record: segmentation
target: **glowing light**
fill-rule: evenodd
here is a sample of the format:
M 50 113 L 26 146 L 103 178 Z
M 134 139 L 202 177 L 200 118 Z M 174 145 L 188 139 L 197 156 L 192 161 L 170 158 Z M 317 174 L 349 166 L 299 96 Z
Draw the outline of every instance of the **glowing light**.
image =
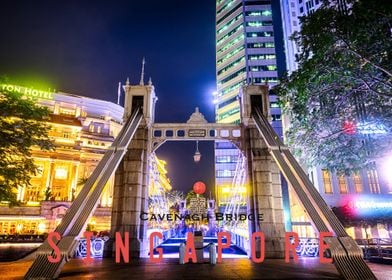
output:
M 32 88 L 29 88 L 17 85 L 5 84 L 1 84 L 0 86 L 1 90 L 5 90 L 16 93 L 20 93 L 26 96 L 34 98 L 47 99 L 53 99 L 53 94 L 52 92 L 44 91 Z
M 41 222 L 38 224 L 38 232 L 41 233 L 46 231 L 46 227 L 45 223 Z
M 359 196 L 351 196 L 346 203 L 345 210 L 347 214 L 355 217 L 372 218 L 390 217 L 392 214 L 392 201 L 390 195 L 361 195 Z
M 214 99 L 212 102 L 214 104 L 216 104 L 220 101 L 218 99 Z
M 16 230 L 19 234 L 22 230 L 23 228 L 23 225 L 22 224 L 18 224 L 16 228 Z
M 193 186 L 193 191 L 197 194 L 203 194 L 206 190 L 206 186 L 203 182 L 200 181 L 196 182 Z
M 392 201 L 383 201 L 379 202 L 373 201 L 357 201 L 352 204 L 352 207 L 363 209 L 377 209 L 392 208 Z
M 229 193 L 230 192 L 230 188 L 228 187 L 223 187 L 222 189 L 222 193 Z
M 344 133 L 351 135 L 355 134 L 356 132 L 356 124 L 354 122 L 350 121 L 345 121 L 343 124 L 343 129 Z
M 392 193 L 392 155 L 390 155 L 383 159 L 383 160 L 381 164 L 381 170 L 384 176 L 387 180 L 387 183 L 389 187 L 389 193 Z
M 67 173 L 68 173 L 66 168 L 64 167 L 57 167 L 55 171 L 55 178 L 58 179 L 66 179 L 67 177 Z
M 218 92 L 217 91 L 213 91 L 212 94 L 214 96 L 218 95 Z
M 357 124 L 357 129 L 359 133 L 366 134 L 383 134 L 387 133 L 387 131 L 384 125 L 379 123 L 371 123 L 365 122 L 361 122 Z

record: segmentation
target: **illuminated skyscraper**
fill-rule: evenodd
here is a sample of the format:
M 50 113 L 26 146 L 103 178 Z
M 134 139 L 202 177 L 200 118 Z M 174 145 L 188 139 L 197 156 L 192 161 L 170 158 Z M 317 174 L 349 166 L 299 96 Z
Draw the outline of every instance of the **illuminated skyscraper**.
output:
M 283 47 L 279 1 L 231 0 L 216 0 L 216 62 L 217 90 L 214 97 L 216 116 L 216 121 L 222 123 L 239 123 L 240 119 L 239 102 L 237 98 L 240 87 L 246 83 L 263 84 L 267 83 L 271 86 L 278 84 L 278 78 L 285 68 L 285 64 L 283 60 Z M 239 156 L 239 151 L 228 142 L 216 142 L 215 158 L 216 162 L 216 191 L 218 206 L 226 203 L 224 190 L 227 190 L 227 186 L 231 185 Z M 278 105 L 276 96 L 270 95 L 270 101 L 271 113 L 273 121 L 273 126 L 280 135 L 282 133 L 280 109 Z
M 390 220 L 385 219 L 384 216 L 390 215 L 392 203 L 388 207 L 386 203 L 384 209 L 375 210 L 378 204 L 387 201 L 391 201 L 392 187 L 392 179 L 388 178 L 390 173 L 388 165 L 390 167 L 389 159 L 376 161 L 374 168 L 361 170 L 349 176 L 345 176 L 320 166 L 309 168 L 307 172 L 311 181 L 330 207 L 335 209 L 335 211 L 339 211 L 340 215 L 346 218 L 342 221 L 349 235 L 356 239 L 379 238 L 392 238 L 392 232 L 387 229 L 391 227 Z M 301 32 L 301 23 L 300 18 L 312 14 L 323 5 L 323 1 L 315 0 L 280 0 L 281 12 L 283 27 L 287 71 L 290 73 L 298 69 L 298 64 L 296 61 L 296 55 L 300 51 L 298 46 L 290 38 L 294 32 Z M 290 206 L 292 231 L 297 232 L 301 236 L 314 237 L 315 233 L 309 218 L 298 201 L 295 196 L 290 194 Z M 346 12 L 350 5 L 344 0 L 329 1 L 329 3 L 340 11 Z M 289 118 L 286 114 L 283 119 L 285 129 L 289 127 Z M 362 201 L 370 201 L 373 206 L 369 206 L 365 212 Z

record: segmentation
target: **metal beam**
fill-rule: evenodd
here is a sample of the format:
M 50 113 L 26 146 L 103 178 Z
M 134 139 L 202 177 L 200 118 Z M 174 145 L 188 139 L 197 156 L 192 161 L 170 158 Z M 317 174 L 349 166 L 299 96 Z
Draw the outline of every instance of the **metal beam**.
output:
M 23 279 L 52 279 L 58 277 L 64 264 L 72 257 L 80 237 L 85 229 L 89 218 L 95 209 L 107 181 L 117 168 L 121 160 L 125 155 L 128 146 L 142 119 L 141 109 L 137 109 L 129 118 L 110 148 L 106 152 L 104 156 L 97 166 L 92 174 L 66 213 L 62 221 L 55 231 L 59 233 L 62 238 L 56 242 L 61 254 L 60 262 L 53 263 L 49 262 L 48 256 L 54 256 L 54 250 L 49 245 L 47 240 L 39 247 L 36 253 L 37 257 Z

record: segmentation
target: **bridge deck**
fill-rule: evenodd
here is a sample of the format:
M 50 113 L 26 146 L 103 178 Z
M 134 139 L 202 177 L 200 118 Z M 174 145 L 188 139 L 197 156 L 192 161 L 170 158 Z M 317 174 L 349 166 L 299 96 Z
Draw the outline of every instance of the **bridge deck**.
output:
M 179 265 L 177 259 L 164 259 L 163 263 L 158 264 L 154 264 L 147 259 L 135 260 L 131 260 L 129 264 L 116 264 L 113 259 L 94 260 L 93 264 L 86 264 L 82 260 L 73 259 L 65 265 L 58 279 L 165 279 L 341 279 L 336 269 L 333 265 L 319 264 L 317 259 L 306 259 L 302 260 L 297 264 L 287 264 L 282 260 L 267 260 L 261 264 L 252 263 L 249 259 L 223 259 L 222 264 L 212 265 L 207 263 L 203 264 L 193 264 Z M 30 261 L 17 262 L 2 264 L 0 267 L 0 279 L 14 280 L 18 279 L 22 279 L 31 263 Z

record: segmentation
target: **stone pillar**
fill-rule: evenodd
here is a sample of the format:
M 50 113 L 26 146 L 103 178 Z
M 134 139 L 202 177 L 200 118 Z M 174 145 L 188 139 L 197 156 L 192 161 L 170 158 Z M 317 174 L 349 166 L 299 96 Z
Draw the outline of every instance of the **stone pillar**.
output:
M 68 201 L 73 201 L 76 196 L 76 191 L 78 179 L 78 174 L 79 164 L 81 163 L 77 162 L 73 162 L 72 165 L 72 176 L 74 177 L 71 177 L 72 179 L 69 191 L 68 193 L 69 193 Z
M 105 254 L 106 256 L 113 255 L 115 248 L 115 239 L 116 232 L 120 232 L 123 239 L 125 238 L 125 232 L 129 232 L 129 254 L 131 258 L 147 257 L 148 253 L 148 246 L 146 233 L 147 227 L 147 222 L 140 219 L 141 212 L 147 212 L 148 202 L 148 160 L 149 150 L 148 142 L 149 130 L 144 128 L 139 128 L 136 132 L 128 148 L 127 152 L 119 166 L 115 174 L 115 179 L 111 223 L 111 238 L 112 242 L 108 242 Z
M 263 232 L 265 236 L 265 258 L 284 258 L 284 243 L 285 233 L 281 185 L 279 168 L 271 156 L 265 144 L 256 128 L 248 128 L 246 134 L 246 145 L 248 160 L 248 167 L 251 189 L 248 206 L 248 210 L 249 214 L 263 214 L 263 220 L 259 221 L 251 222 L 249 228 L 250 235 L 254 232 L 259 231 Z M 258 251 L 256 246 L 256 253 Z

